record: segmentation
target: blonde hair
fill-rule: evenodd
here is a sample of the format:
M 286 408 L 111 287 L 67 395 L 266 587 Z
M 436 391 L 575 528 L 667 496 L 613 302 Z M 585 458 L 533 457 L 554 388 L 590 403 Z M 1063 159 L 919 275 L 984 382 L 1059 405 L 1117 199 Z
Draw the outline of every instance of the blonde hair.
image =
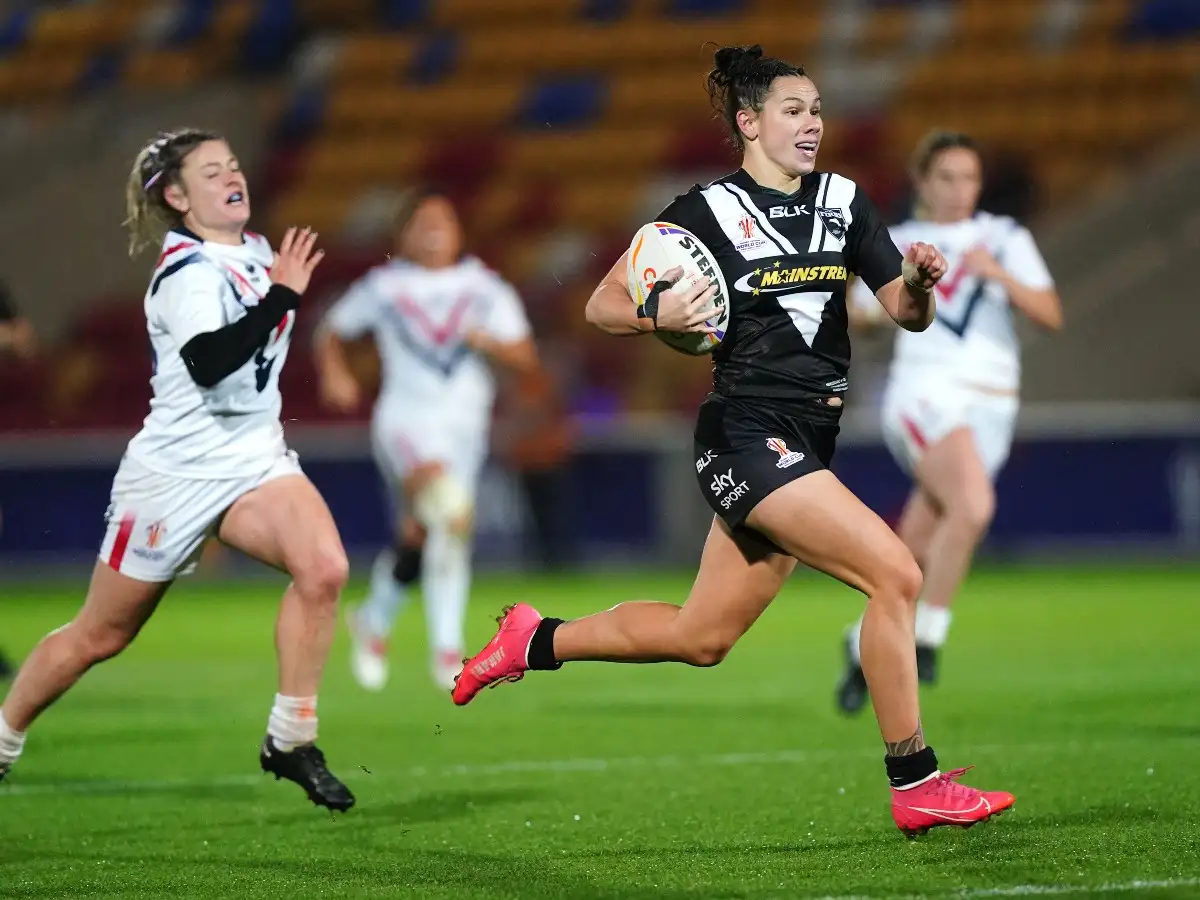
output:
M 183 216 L 165 200 L 165 190 L 169 185 L 179 184 L 183 164 L 189 154 L 200 145 L 208 141 L 224 140 L 218 133 L 192 128 L 183 128 L 170 132 L 160 132 L 157 138 L 143 147 L 136 157 L 126 184 L 126 218 L 122 224 L 130 234 L 129 255 L 134 258 L 150 246 L 160 243 L 167 231 L 180 224 Z

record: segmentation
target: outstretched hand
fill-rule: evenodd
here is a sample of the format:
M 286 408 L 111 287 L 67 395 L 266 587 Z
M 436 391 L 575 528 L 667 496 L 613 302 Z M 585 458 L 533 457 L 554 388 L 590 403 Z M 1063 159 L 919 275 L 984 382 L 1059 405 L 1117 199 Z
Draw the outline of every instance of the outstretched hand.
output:
M 288 228 L 276 254 L 270 275 L 272 282 L 280 284 L 300 294 L 304 293 L 308 286 L 313 272 L 325 255 L 325 250 L 313 250 L 318 234 L 307 227 L 297 233 L 297 227 Z

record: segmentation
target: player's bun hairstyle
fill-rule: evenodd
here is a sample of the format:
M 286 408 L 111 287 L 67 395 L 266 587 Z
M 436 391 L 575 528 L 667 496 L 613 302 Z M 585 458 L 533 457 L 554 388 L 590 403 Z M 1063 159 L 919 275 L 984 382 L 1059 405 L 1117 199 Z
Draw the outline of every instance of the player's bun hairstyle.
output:
M 168 185 L 180 183 L 182 166 L 190 153 L 204 142 L 225 139 L 215 132 L 192 128 L 184 128 L 169 132 L 162 132 L 139 152 L 132 167 L 126 186 L 126 218 L 123 224 L 130 233 L 129 254 L 134 258 L 147 247 L 158 244 L 167 231 L 179 224 L 182 217 L 165 199 L 164 192 Z
M 804 68 L 781 60 L 764 56 L 763 48 L 758 44 L 748 47 L 720 47 L 714 55 L 714 67 L 706 77 L 710 102 L 724 120 L 730 132 L 730 140 L 738 150 L 743 149 L 745 141 L 736 120 L 739 110 L 747 109 L 760 112 L 775 80 L 781 77 L 806 76 Z
M 946 130 L 933 130 L 925 135 L 918 144 L 913 154 L 910 165 L 914 175 L 918 177 L 927 176 L 935 160 L 942 152 L 952 149 L 967 149 L 979 155 L 979 147 L 973 138 L 965 133 Z

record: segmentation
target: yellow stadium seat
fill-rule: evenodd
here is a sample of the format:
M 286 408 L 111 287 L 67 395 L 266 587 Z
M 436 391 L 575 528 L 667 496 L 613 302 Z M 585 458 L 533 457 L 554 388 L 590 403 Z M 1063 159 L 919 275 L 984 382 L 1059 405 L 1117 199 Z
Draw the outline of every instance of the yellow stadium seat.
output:
M 695 70 L 668 71 L 657 72 L 652 83 L 648 83 L 644 75 L 629 75 L 611 79 L 609 96 L 604 115 L 605 122 L 632 125 L 695 120 L 713 114 L 706 90 L 703 72 Z
M 473 209 L 467 227 L 470 234 L 490 234 L 505 226 L 515 216 L 523 201 L 527 183 L 516 179 L 491 182 L 485 189 Z
M 322 135 L 313 146 L 307 157 L 305 171 L 307 177 L 318 183 L 344 185 L 393 184 L 408 180 L 425 160 L 427 153 L 426 142 L 418 138 L 399 136 L 387 136 L 354 138 Z
M 577 22 L 581 20 L 582 0 L 505 0 L 501 3 L 490 0 L 433 0 L 431 11 L 432 24 L 438 27 L 470 29 L 482 26 L 504 25 L 515 22 L 529 23 L 560 22 Z
M 49 7 L 39 11 L 33 21 L 28 38 L 28 47 L 33 50 L 52 47 L 60 48 L 72 46 L 84 49 L 96 48 L 118 42 L 129 36 L 140 13 L 137 4 L 109 3 Z
M 596 129 L 573 133 L 564 133 L 551 130 L 512 136 L 503 168 L 508 173 L 530 177 L 541 174 L 558 176 L 575 174 L 585 178 L 596 173 L 642 171 L 661 164 L 671 134 L 665 129 Z
M 379 5 L 377 0 L 300 0 L 298 5 L 300 19 L 311 26 L 330 29 L 364 27 L 370 27 L 376 25 Z
M 181 87 L 195 84 L 211 71 L 211 59 L 207 54 L 193 50 L 171 50 L 143 49 L 135 53 L 129 60 L 123 72 L 124 83 L 130 87 L 149 90 L 164 87 Z
M 418 45 L 418 38 L 404 35 L 395 35 L 362 33 L 347 36 L 339 55 L 335 76 L 339 84 L 373 85 L 393 83 L 398 85 L 403 83 L 403 74 L 412 61 Z
M 954 29 L 951 39 L 955 45 L 992 48 L 1022 44 L 1031 36 L 1036 24 L 1036 17 L 1044 7 L 1043 0 L 962 0 L 954 5 Z
M 870 14 L 865 27 L 857 43 L 856 49 L 870 56 L 880 56 L 896 50 L 909 36 L 913 21 L 913 14 L 906 8 L 881 7 Z
M 575 227 L 605 230 L 628 228 L 633 225 L 634 213 L 639 202 L 642 198 L 644 188 L 643 179 L 623 177 L 596 181 L 590 179 L 566 185 L 562 192 L 559 213 L 562 219 Z
M 437 85 L 419 89 L 396 86 L 354 87 L 346 86 L 334 92 L 329 106 L 325 127 L 331 132 L 356 131 L 387 133 L 427 134 L 467 124 L 474 128 L 497 127 L 511 120 L 522 95 L 523 83 L 495 82 L 484 86 L 476 84 L 459 84 Z
M 356 194 L 342 190 L 326 191 L 314 186 L 302 187 L 276 202 L 271 211 L 269 233 L 282 235 L 287 228 L 293 225 L 312 228 L 317 231 L 329 235 L 335 235 L 340 229 L 350 208 L 358 198 Z

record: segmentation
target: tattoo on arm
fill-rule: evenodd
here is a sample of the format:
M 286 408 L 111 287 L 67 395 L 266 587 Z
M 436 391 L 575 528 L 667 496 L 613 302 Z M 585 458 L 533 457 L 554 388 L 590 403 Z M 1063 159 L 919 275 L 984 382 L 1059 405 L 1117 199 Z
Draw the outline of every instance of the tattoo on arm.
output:
M 910 755 L 918 752 L 926 747 L 923 730 L 919 722 L 916 731 L 909 737 L 900 741 L 893 742 L 885 741 L 886 751 L 889 756 L 897 757 Z

